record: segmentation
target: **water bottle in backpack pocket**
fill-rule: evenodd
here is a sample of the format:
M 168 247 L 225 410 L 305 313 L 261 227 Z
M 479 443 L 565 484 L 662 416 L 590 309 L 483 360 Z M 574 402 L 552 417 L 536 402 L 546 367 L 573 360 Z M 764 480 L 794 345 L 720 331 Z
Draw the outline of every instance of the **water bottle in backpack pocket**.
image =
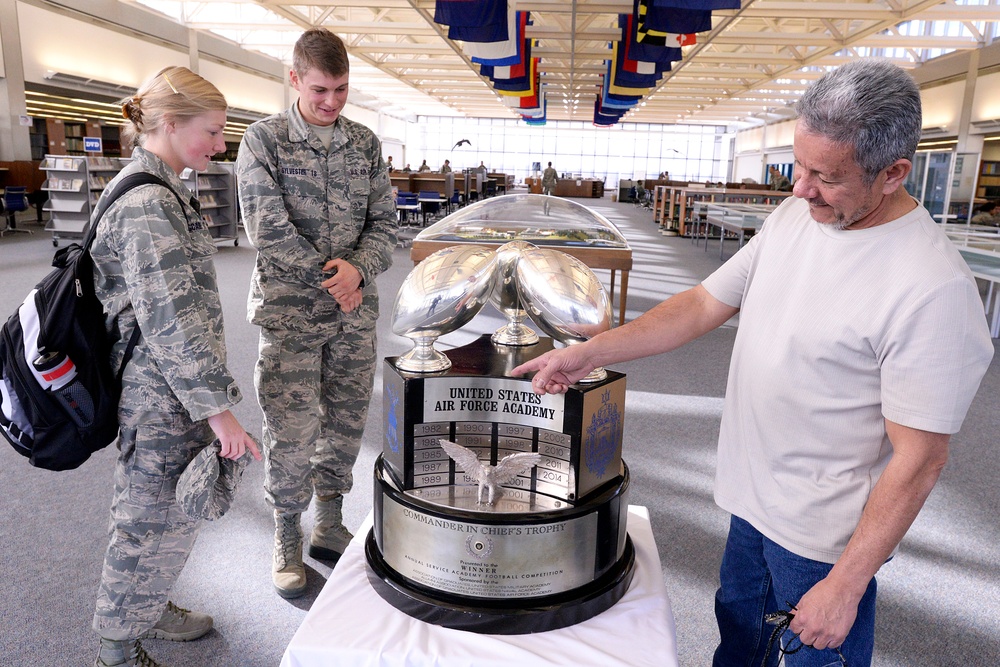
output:
M 33 360 L 32 365 L 41 386 L 52 394 L 65 410 L 71 419 L 82 429 L 93 425 L 95 413 L 93 400 L 78 376 L 75 364 L 66 354 L 56 351 L 51 352 L 42 352 Z

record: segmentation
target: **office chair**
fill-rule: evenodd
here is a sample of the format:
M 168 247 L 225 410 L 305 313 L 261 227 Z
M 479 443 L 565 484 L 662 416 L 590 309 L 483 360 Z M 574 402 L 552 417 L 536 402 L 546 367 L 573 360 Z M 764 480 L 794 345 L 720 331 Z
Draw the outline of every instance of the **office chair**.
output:
M 440 204 L 437 200 L 443 197 L 436 191 L 419 191 L 419 197 L 424 224 L 426 225 L 427 217 L 429 215 L 433 216 L 438 214 L 440 210 Z
M 16 212 L 25 211 L 29 208 L 26 190 L 27 188 L 23 186 L 8 186 L 3 192 L 2 203 L 0 203 L 0 212 L 5 214 L 7 221 L 5 228 L 0 231 L 0 237 L 9 232 L 16 232 L 32 234 L 32 230 L 22 229 L 18 229 L 16 225 Z
M 50 199 L 47 191 L 39 189 L 32 192 L 27 195 L 27 201 L 29 205 L 35 208 L 36 212 L 36 220 L 40 226 L 43 222 L 43 216 L 44 204 Z

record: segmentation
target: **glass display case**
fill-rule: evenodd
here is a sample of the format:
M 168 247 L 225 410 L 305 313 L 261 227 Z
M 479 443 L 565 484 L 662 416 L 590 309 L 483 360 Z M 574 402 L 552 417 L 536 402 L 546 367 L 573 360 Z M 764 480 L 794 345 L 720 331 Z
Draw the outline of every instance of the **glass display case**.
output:
M 522 240 L 541 246 L 566 246 L 625 249 L 629 247 L 626 239 L 610 220 L 586 206 L 571 200 L 535 194 L 514 194 L 484 200 L 459 210 L 419 233 L 413 242 L 425 241 L 502 244 L 514 240 Z
M 632 267 L 632 251 L 625 237 L 611 221 L 596 211 L 580 203 L 558 197 L 532 194 L 512 194 L 487 199 L 461 209 L 420 232 L 413 240 L 410 255 L 415 264 L 442 248 L 463 244 L 480 245 L 495 249 L 508 242 L 518 240 L 561 251 L 583 261 L 590 269 L 610 269 L 609 297 L 614 301 L 616 273 L 621 270 L 621 297 L 619 301 L 619 325 L 624 323 L 629 272 Z

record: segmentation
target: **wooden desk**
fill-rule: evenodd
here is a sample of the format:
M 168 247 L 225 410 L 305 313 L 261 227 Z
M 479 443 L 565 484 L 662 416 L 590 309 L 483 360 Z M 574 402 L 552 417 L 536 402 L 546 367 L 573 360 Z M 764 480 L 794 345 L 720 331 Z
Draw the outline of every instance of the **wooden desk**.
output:
M 531 177 L 525 178 L 525 183 L 528 187 L 529 193 L 536 194 L 542 194 L 541 178 Z
M 603 181 L 592 179 L 567 179 L 559 178 L 554 192 L 555 196 L 586 198 L 602 198 L 604 186 Z
M 625 323 L 629 272 L 632 267 L 633 261 L 631 248 L 593 248 L 573 246 L 539 246 L 559 250 L 580 260 L 592 269 L 610 269 L 610 285 L 609 296 L 613 305 L 614 301 L 616 272 L 621 270 L 621 296 L 619 300 L 619 326 Z M 412 244 L 410 255 L 415 265 L 438 250 L 459 244 L 453 241 L 438 241 L 416 240 Z M 493 249 L 499 248 L 504 243 L 498 242 L 494 243 L 475 241 L 469 241 L 468 245 L 477 245 Z
M 682 236 L 688 236 L 688 215 L 691 205 L 697 200 L 718 203 L 777 204 L 793 194 L 790 192 L 746 189 L 693 187 L 687 186 L 677 187 L 667 187 L 669 199 L 661 193 L 661 226 L 668 230 L 674 230 Z
M 390 179 L 391 185 L 401 192 L 414 192 L 412 186 L 411 173 L 404 173 L 397 171 L 390 173 Z
M 423 172 L 418 174 L 413 174 L 411 180 L 412 188 L 412 192 L 418 193 L 422 191 L 435 192 L 446 198 L 453 196 L 455 188 L 454 183 L 454 172 L 444 174 Z
M 499 172 L 490 172 L 487 174 L 487 178 L 495 180 L 495 188 L 497 194 L 504 194 L 513 186 L 514 176 Z

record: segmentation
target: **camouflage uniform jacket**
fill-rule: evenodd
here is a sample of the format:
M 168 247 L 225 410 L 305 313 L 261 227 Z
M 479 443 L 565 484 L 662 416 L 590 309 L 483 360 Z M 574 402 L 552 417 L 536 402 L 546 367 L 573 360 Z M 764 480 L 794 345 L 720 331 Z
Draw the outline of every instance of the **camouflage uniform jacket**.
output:
M 543 171 L 542 186 L 546 188 L 555 188 L 558 182 L 557 173 L 555 169 L 551 167 L 548 167 Z
M 99 204 L 125 175 L 143 170 L 161 178 L 186 202 L 182 208 L 173 194 L 156 184 L 141 185 L 125 194 L 114 203 L 101 219 L 91 252 L 95 266 L 95 290 L 105 309 L 109 331 L 119 330 L 121 338 L 114 346 L 112 368 L 118 369 L 128 340 L 137 322 L 142 334 L 124 374 L 120 408 L 128 414 L 159 413 L 186 413 L 196 422 L 230 408 L 242 399 L 239 389 L 227 368 L 222 311 L 213 260 L 216 247 L 198 211 L 189 202 L 192 196 L 174 171 L 154 154 L 136 147 L 132 162 L 106 187 Z
M 252 124 L 244 134 L 237 159 L 238 189 L 244 224 L 251 243 L 258 251 L 248 302 L 249 322 L 271 329 L 332 335 L 342 330 L 354 331 L 373 328 L 379 313 L 375 277 L 390 266 L 398 225 L 390 180 L 381 156 L 380 141 L 367 127 L 339 116 L 329 150 L 325 149 L 294 105 L 288 110 Z M 320 284 L 331 275 L 322 269 L 330 259 L 344 259 L 358 269 L 362 277 L 363 303 L 349 313 L 342 313 L 336 301 Z

